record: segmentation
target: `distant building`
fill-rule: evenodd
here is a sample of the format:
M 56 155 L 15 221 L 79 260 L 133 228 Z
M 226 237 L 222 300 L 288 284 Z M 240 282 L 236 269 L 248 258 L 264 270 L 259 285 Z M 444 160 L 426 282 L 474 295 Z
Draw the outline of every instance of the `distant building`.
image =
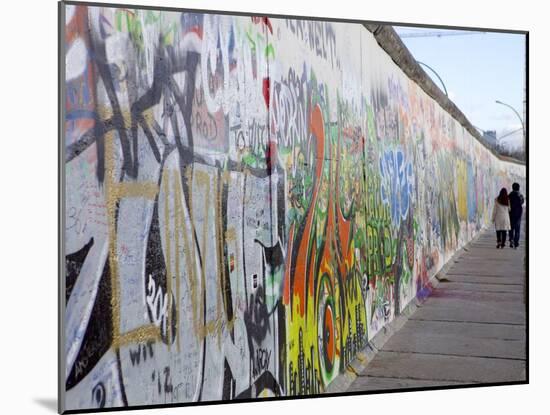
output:
M 496 131 L 494 130 L 486 130 L 488 131 L 484 131 L 483 138 L 490 146 L 496 146 L 497 141 L 496 138 Z

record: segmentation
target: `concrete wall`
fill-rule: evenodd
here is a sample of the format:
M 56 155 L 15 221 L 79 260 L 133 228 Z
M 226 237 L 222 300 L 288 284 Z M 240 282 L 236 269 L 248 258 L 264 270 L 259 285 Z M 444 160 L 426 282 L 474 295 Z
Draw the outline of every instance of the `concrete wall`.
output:
M 319 393 L 336 377 L 377 332 L 428 286 L 430 279 L 460 247 L 488 224 L 492 202 L 501 186 L 509 187 L 514 179 L 523 182 L 524 166 L 500 161 L 400 69 L 365 27 L 353 24 L 74 6 L 65 7 L 65 251 L 65 404 L 67 409 L 170 403 Z

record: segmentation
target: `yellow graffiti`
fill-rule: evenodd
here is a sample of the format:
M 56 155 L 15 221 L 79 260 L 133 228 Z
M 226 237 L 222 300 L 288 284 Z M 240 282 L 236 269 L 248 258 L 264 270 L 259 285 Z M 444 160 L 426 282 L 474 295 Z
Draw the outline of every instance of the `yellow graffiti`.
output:
M 458 158 L 456 167 L 458 195 L 458 209 L 459 219 L 462 221 L 467 221 L 468 217 L 468 193 L 467 170 L 467 166 L 465 161 Z
M 115 168 L 116 164 L 115 155 L 115 135 L 112 130 L 105 135 L 105 194 L 108 224 L 109 251 L 108 256 L 110 274 L 112 321 L 112 347 L 116 349 L 131 342 L 152 340 L 157 341 L 160 337 L 160 329 L 153 325 L 145 325 L 126 333 L 120 333 L 120 286 L 118 265 L 116 218 L 117 205 L 122 197 L 143 197 L 149 199 L 156 196 L 156 190 L 151 188 L 151 183 L 144 183 L 136 182 L 131 184 L 117 182 Z M 101 119 L 107 119 L 113 114 L 104 107 L 100 112 Z

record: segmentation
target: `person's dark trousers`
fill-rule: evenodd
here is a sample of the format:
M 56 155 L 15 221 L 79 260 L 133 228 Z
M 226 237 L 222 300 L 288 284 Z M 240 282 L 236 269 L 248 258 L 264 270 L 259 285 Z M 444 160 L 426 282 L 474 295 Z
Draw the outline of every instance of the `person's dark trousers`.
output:
M 496 231 L 497 237 L 497 247 L 503 247 L 505 246 L 506 238 L 506 231 L 504 230 L 498 230 Z
M 512 243 L 514 247 L 519 247 L 520 229 L 521 218 L 514 219 L 516 218 L 511 218 L 511 228 L 509 232 L 509 241 L 512 246 Z

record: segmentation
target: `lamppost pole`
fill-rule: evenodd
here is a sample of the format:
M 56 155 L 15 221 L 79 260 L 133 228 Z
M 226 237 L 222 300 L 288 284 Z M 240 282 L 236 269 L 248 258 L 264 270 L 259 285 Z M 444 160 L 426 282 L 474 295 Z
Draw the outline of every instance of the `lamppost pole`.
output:
M 445 85 L 443 81 L 436 71 L 432 68 L 423 62 L 418 61 L 416 62 L 426 67 L 432 72 L 434 73 L 439 80 L 441 84 L 442 85 L 446 96 L 448 97 L 448 93 Z
M 498 104 L 499 104 L 503 105 L 511 109 L 516 115 L 520 121 L 522 127 L 523 139 L 523 144 L 524 154 L 526 151 L 526 134 L 524 122 L 522 118 L 515 108 L 510 105 L 505 103 L 498 100 L 494 101 Z

